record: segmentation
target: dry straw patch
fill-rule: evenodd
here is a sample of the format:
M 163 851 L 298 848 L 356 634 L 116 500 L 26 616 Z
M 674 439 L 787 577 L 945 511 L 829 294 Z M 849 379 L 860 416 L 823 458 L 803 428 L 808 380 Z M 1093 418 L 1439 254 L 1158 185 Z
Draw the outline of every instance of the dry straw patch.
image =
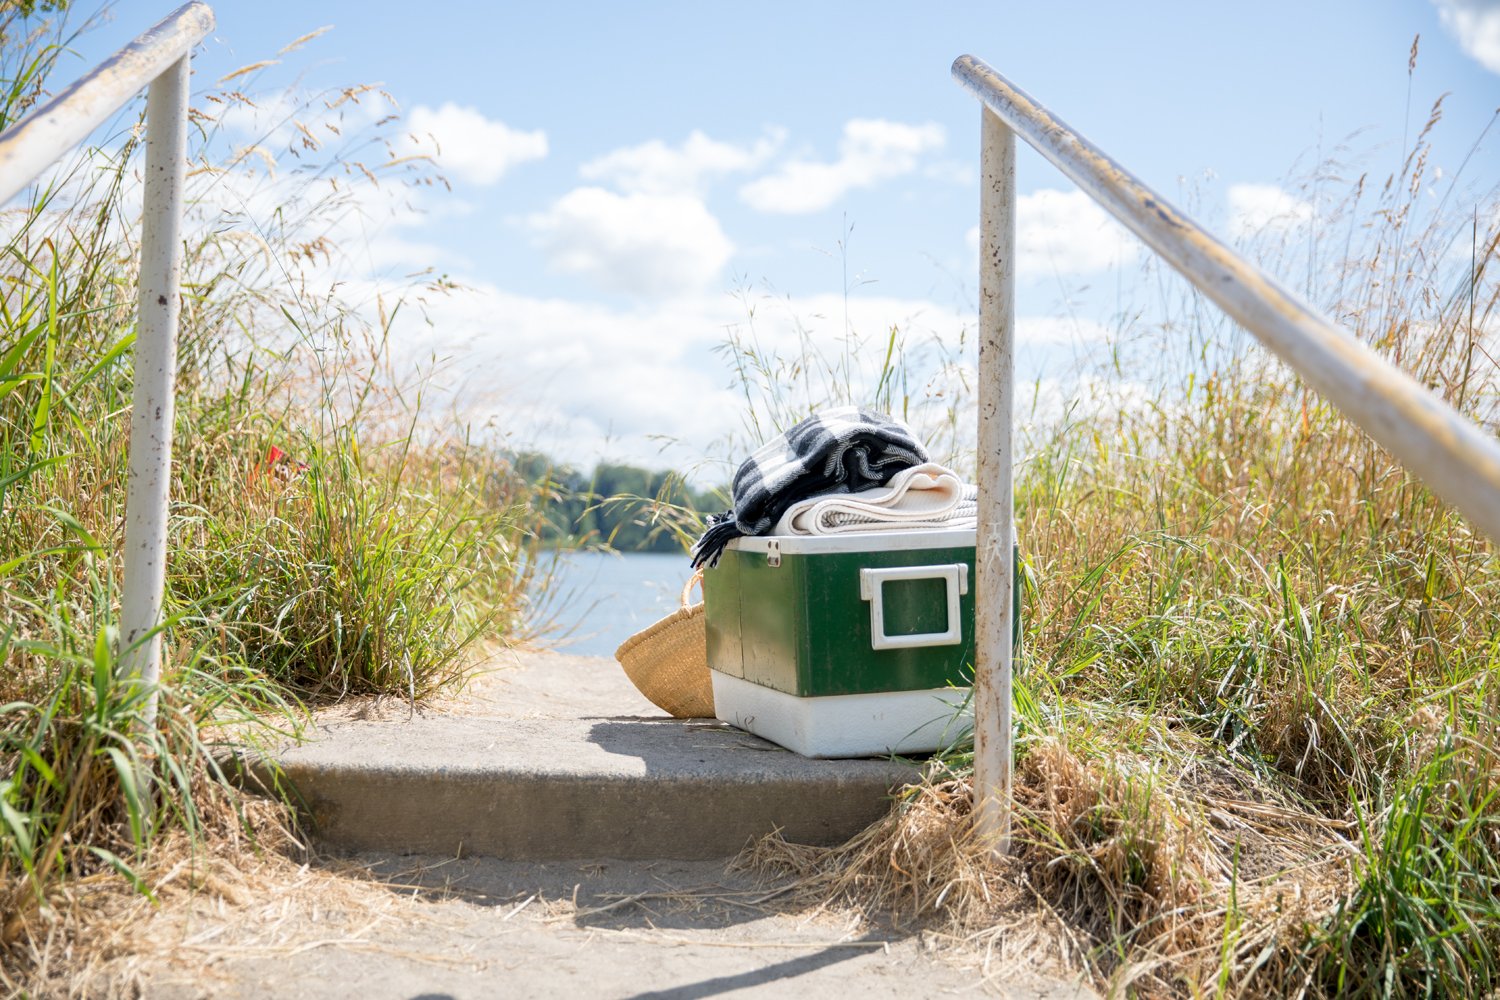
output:
M 150 870 L 145 872 L 150 896 L 106 876 L 73 880 L 56 893 L 45 918 L 30 925 L 18 947 L 26 950 L 21 974 L 7 975 L 2 985 L 22 995 L 134 999 L 171 986 L 211 991 L 217 984 L 244 986 L 233 969 L 220 966 L 237 960 L 304 961 L 322 949 L 390 955 L 449 965 L 463 965 L 424 909 L 412 909 L 400 887 L 381 882 L 357 864 L 312 855 L 279 824 L 280 810 L 268 801 L 256 806 L 265 813 L 256 841 L 228 835 L 212 839 L 209 850 L 180 836 L 166 838 L 153 848 Z M 424 921 L 423 936 L 412 934 L 416 921 Z
M 140 881 L 134 884 L 108 868 L 72 878 L 50 890 L 41 906 L 11 910 L 0 949 L 0 983 L 10 994 L 55 997 L 134 997 L 142 995 L 141 969 L 146 956 L 160 953 L 169 942 L 151 935 L 158 916 L 193 902 L 219 909 L 277 895 L 296 887 L 299 879 L 287 877 L 307 870 L 291 859 L 305 851 L 284 807 L 268 799 L 251 798 L 236 804 L 222 798 L 199 804 L 203 825 L 194 837 L 178 829 L 161 835 L 133 871 Z M 86 833 L 95 842 L 106 839 L 98 833 Z
M 1323 400 L 1190 291 L 1123 312 L 1103 371 L 1085 367 L 1079 393 L 1102 380 L 1149 377 L 1152 388 L 1130 404 L 1101 413 L 1081 397 L 1076 412 L 1031 428 L 1017 472 L 1017 514 L 1025 565 L 1024 659 L 1017 673 L 1017 845 L 1014 857 L 994 863 L 968 839 L 969 756 L 953 754 L 879 826 L 834 850 L 763 843 L 753 858 L 796 874 L 808 899 L 835 898 L 937 928 L 986 964 L 1050 962 L 1121 996 L 1485 996 L 1500 984 L 1500 807 L 1495 791 L 1496 668 L 1500 666 L 1500 570 L 1494 547 Z M 1277 230 L 1251 248 L 1273 272 L 1305 276 L 1308 297 L 1483 428 L 1500 426 L 1500 198 L 1428 176 L 1428 138 L 1441 117 L 1441 101 L 1384 183 L 1335 162 L 1319 164 L 1301 194 L 1314 207 L 1304 232 Z M 858 340 L 838 362 L 845 396 L 856 401 L 923 381 L 888 369 L 901 344 L 860 368 Z M 964 396 L 883 399 L 893 411 L 920 415 L 947 406 L 947 427 L 966 424 Z M 775 367 L 742 348 L 736 371 L 760 378 L 759 394 L 797 404 Z M 948 458 L 961 469 L 973 460 L 961 448 Z
M 1033 744 L 1017 770 L 1015 848 L 1010 856 L 998 859 L 977 844 L 971 832 L 969 782 L 951 777 L 909 790 L 890 819 L 837 848 L 811 848 L 768 837 L 746 857 L 750 863 L 795 876 L 800 901 L 834 901 L 863 908 L 868 917 L 931 927 L 938 938 L 977 961 L 984 975 L 1027 967 L 1062 975 L 1082 973 L 1107 990 L 1145 996 L 1177 996 L 1183 983 L 1209 994 L 1228 982 L 1235 994 L 1278 972 L 1305 943 L 1307 930 L 1331 913 L 1350 888 L 1353 846 L 1334 823 L 1294 804 L 1270 800 L 1226 773 L 1180 758 L 1172 771 L 1138 756 L 1089 757 L 1056 738 Z M 1226 935 L 1226 916 L 1232 912 L 1235 930 Z

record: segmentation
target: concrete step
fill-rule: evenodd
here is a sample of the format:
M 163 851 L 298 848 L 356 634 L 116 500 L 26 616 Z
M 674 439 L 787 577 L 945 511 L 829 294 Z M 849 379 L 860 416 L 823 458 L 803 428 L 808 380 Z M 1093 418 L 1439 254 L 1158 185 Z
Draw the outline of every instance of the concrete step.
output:
M 885 813 L 893 790 L 917 778 L 917 768 L 885 760 L 811 760 L 713 720 L 671 720 L 638 694 L 612 659 L 538 652 L 507 655 L 467 697 L 413 714 L 393 702 L 361 719 L 346 709 L 320 717 L 312 740 L 249 766 L 259 782 L 271 781 L 278 766 L 303 803 L 317 836 L 337 848 L 533 860 L 603 857 L 626 859 L 701 859 L 733 855 L 755 838 L 777 829 L 795 843 L 834 844 L 850 837 Z

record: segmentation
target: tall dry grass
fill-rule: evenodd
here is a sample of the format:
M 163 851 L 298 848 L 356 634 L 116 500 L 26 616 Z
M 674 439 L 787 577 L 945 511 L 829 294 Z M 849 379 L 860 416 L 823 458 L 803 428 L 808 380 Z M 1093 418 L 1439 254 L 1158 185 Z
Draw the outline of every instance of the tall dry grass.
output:
M 139 125 L 132 107 L 114 138 L 71 158 L 0 218 L 5 247 L 0 259 L 0 915 L 0 985 L 25 990 L 55 941 L 70 941 L 67 899 L 97 880 L 122 879 L 143 893 L 210 845 L 282 845 L 289 816 L 241 798 L 219 767 L 226 743 L 274 740 L 297 734 L 306 703 L 357 693 L 389 693 L 413 699 L 463 679 L 481 640 L 516 634 L 522 629 L 536 504 L 502 461 L 457 433 L 440 434 L 411 401 L 419 397 L 389 359 L 393 318 L 410 296 L 443 292 L 443 282 L 418 278 L 353 298 L 336 237 L 371 206 L 374 187 L 431 186 L 431 162 L 392 148 L 396 120 L 365 106 L 390 103 L 366 87 L 313 95 L 278 112 L 233 89 L 196 94 L 186 229 L 160 715 L 155 726 L 144 724 L 144 690 L 118 675 L 117 638 L 139 223 Z M 61 15 L 46 26 L 11 11 L 0 16 L 3 125 L 43 94 L 68 36 Z M 287 141 L 295 143 L 296 169 L 275 168 Z
M 1017 849 L 994 864 L 969 839 L 970 757 L 959 753 L 898 805 L 886 822 L 837 849 L 762 844 L 758 859 L 799 873 L 813 898 L 837 897 L 935 927 L 1001 968 L 1037 959 L 1078 972 L 1113 996 L 1483 996 L 1500 979 L 1500 808 L 1494 728 L 1500 637 L 1500 571 L 1492 545 L 1298 379 L 1190 292 L 1125 314 L 1103 369 L 1083 372 L 1081 391 L 1134 379 L 1157 387 L 1119 408 L 1076 397 L 1061 418 L 1036 424 L 1018 473 L 1017 508 L 1026 567 L 1025 658 L 1018 678 Z M 1428 139 L 1442 116 L 1439 105 L 1389 177 L 1352 176 L 1331 200 L 1342 165 L 1318 165 L 1318 216 L 1304 228 L 1273 227 L 1250 249 L 1274 271 L 1289 271 L 1323 309 L 1484 428 L 1500 428 L 1500 206 L 1493 191 L 1470 195 L 1450 176 L 1431 198 Z M 900 381 L 884 369 L 899 351 L 875 350 L 850 394 L 860 400 Z M 731 344 L 737 365 L 775 396 L 781 368 Z M 958 415 L 972 398 L 937 402 Z

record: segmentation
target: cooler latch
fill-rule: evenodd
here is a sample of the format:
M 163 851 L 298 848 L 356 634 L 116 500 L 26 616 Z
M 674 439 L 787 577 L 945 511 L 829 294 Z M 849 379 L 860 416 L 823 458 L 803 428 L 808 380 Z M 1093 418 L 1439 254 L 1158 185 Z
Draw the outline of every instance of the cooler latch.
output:
M 968 567 L 966 563 L 880 568 L 864 568 L 860 570 L 860 590 L 862 599 L 870 602 L 871 645 L 874 650 L 959 644 L 962 640 L 962 621 L 960 611 L 960 596 L 968 593 Z M 887 581 L 941 579 L 945 582 L 948 627 L 944 632 L 887 635 L 885 625 L 883 586 Z
M 774 568 L 781 566 L 781 555 L 780 544 L 778 540 L 772 539 L 767 541 L 767 562 L 769 566 Z

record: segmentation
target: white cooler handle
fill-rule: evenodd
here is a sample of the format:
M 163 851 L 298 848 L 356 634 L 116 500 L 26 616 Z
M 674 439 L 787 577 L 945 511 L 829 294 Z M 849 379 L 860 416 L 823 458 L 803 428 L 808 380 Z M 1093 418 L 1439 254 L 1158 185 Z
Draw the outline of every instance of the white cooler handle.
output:
M 962 640 L 962 624 L 960 612 L 960 596 L 968 593 L 968 566 L 964 563 L 939 565 L 880 568 L 861 568 L 860 573 L 860 593 L 863 600 L 870 602 L 871 645 L 874 650 L 959 644 Z M 945 582 L 948 629 L 942 632 L 895 635 L 886 634 L 883 601 L 883 586 L 887 581 L 941 579 Z

